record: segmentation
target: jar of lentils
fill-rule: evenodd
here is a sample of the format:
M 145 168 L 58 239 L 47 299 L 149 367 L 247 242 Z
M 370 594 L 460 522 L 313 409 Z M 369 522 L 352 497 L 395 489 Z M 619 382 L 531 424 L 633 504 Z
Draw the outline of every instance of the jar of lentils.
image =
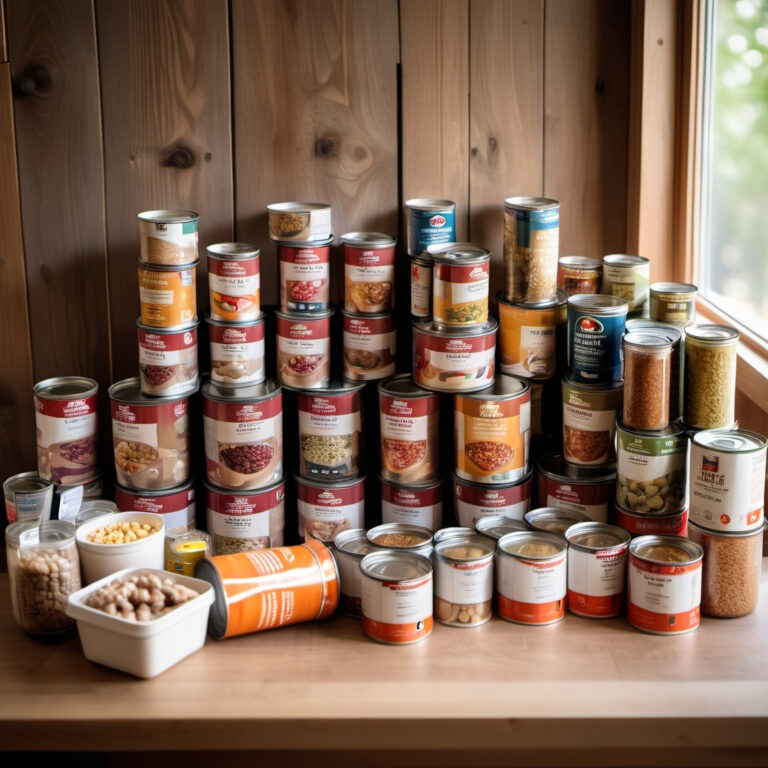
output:
M 669 425 L 672 344 L 666 336 L 649 331 L 637 331 L 626 334 L 623 339 L 624 361 L 624 395 L 622 420 L 625 426 L 635 429 L 646 430 L 663 430 Z
M 557 284 L 558 289 L 563 291 L 569 296 L 580 294 L 599 294 L 601 289 L 602 263 L 597 259 L 581 256 L 563 256 L 558 259 Z
M 69 522 L 56 520 L 39 523 L 28 520 L 10 524 L 6 530 L 6 552 L 13 613 L 22 629 L 32 634 L 45 635 L 55 634 L 69 630 L 76 623 L 64 613 L 69 596 L 81 587 L 79 561 L 75 538 L 75 525 Z

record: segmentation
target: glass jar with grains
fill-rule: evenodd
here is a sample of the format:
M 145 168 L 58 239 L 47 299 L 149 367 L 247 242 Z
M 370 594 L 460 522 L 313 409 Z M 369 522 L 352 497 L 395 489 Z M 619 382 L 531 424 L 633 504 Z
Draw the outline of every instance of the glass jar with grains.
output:
M 669 425 L 670 407 L 670 390 L 672 343 L 664 335 L 650 331 L 638 331 L 626 334 L 623 339 L 624 361 L 624 378 L 623 423 L 630 428 L 645 430 L 657 430 L 664 429 Z
M 580 294 L 596 294 L 600 293 L 602 279 L 602 262 L 598 259 L 582 256 L 563 256 L 558 259 L 557 287 L 569 296 Z

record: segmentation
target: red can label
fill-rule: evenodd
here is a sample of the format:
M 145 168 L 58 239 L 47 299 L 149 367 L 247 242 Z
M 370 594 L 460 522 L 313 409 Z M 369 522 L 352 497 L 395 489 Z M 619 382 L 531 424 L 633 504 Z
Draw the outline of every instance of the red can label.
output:
M 183 532 L 195 526 L 195 493 L 194 486 L 190 485 L 173 493 L 158 495 L 137 492 L 132 490 L 115 486 L 115 500 L 119 511 L 138 511 L 163 515 L 165 520 L 165 531 Z
M 330 300 L 330 246 L 300 246 L 278 245 L 278 252 L 280 283 L 280 298 L 281 306 L 284 311 L 322 311 L 328 308 Z
M 280 382 L 296 388 L 326 387 L 330 381 L 330 318 L 308 318 L 300 320 L 291 320 L 278 316 L 277 321 L 277 377 Z
M 687 536 L 688 509 L 684 509 L 680 512 L 669 515 L 642 515 L 630 513 L 617 505 L 614 510 L 614 524 L 624 529 L 634 536 L 643 535 L 672 535 Z
M 474 528 L 478 519 L 485 516 L 502 514 L 507 517 L 523 521 L 524 515 L 530 510 L 533 485 L 532 478 L 529 476 L 518 484 L 506 487 L 483 487 L 466 483 L 454 477 L 454 491 L 455 513 L 460 526 Z
M 307 540 L 314 538 L 324 541 L 331 541 L 343 530 L 364 527 L 364 482 L 362 478 L 358 481 L 345 487 L 331 486 L 314 486 L 297 479 L 297 503 L 299 515 L 299 533 Z
M 382 523 L 404 523 L 422 526 L 434 531 L 440 528 L 442 523 L 442 485 L 423 488 L 399 485 L 382 480 L 381 485 L 382 507 Z
M 364 317 L 344 315 L 343 322 L 343 344 L 344 358 L 343 362 L 345 377 L 355 380 L 369 380 L 385 378 L 395 372 L 396 337 L 393 316 L 389 315 L 382 317 Z
M 240 326 L 209 325 L 211 361 L 211 380 L 227 384 L 259 383 L 265 379 L 265 356 L 264 323 L 262 322 Z
M 495 330 L 481 335 L 469 337 L 452 337 L 433 335 L 414 328 L 413 335 L 414 365 L 413 369 L 414 381 L 421 386 L 441 391 L 461 391 L 481 389 L 493 383 L 496 340 Z
M 615 492 L 615 480 L 611 479 L 600 483 L 580 484 L 577 479 L 569 478 L 555 479 L 539 474 L 537 489 L 539 506 L 554 507 L 581 512 L 588 516 L 592 521 L 607 522 L 609 511 Z
M 345 245 L 344 250 L 345 278 L 345 311 L 364 314 L 391 310 L 394 306 L 395 250 L 394 246 L 380 249 L 366 249 Z
M 141 327 L 137 328 L 139 347 L 139 370 L 142 391 L 146 394 L 158 396 L 170 396 L 190 393 L 197 388 L 198 371 L 197 328 L 193 327 L 169 333 L 158 333 Z

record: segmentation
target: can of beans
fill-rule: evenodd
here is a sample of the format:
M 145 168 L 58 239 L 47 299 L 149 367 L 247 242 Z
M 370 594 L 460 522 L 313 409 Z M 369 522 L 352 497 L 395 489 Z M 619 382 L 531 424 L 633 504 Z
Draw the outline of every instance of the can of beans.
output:
M 634 538 L 629 546 L 629 559 L 627 593 L 628 597 L 627 616 L 629 623 L 641 630 L 655 634 L 679 634 L 695 630 L 700 622 L 701 582 L 703 551 L 701 546 L 683 537 L 673 536 L 647 535 Z
M 382 523 L 405 523 L 424 527 L 433 532 L 441 527 L 443 514 L 442 495 L 442 479 L 425 483 L 410 483 L 406 485 L 381 477 L 381 495 Z
M 719 430 L 700 431 L 692 438 L 690 469 L 690 518 L 693 523 L 715 531 L 738 533 L 761 529 L 764 523 L 764 503 L 766 468 L 766 450 L 768 439 L 760 434 L 745 430 Z
M 668 282 L 661 282 L 650 285 L 650 315 L 651 319 L 684 327 L 695 320 L 695 303 L 698 290 L 695 285 L 682 283 Z
M 600 260 L 588 257 L 575 255 L 559 257 L 558 263 L 557 284 L 559 290 L 564 292 L 568 296 L 583 294 L 600 294 L 602 279 L 602 264 Z
M 373 639 L 383 643 L 399 645 L 413 643 L 426 637 L 431 633 L 433 625 L 433 573 L 431 561 L 426 557 L 408 552 L 388 550 L 370 553 L 364 557 L 360 564 L 361 574 L 363 626 L 365 633 Z
M 215 320 L 234 322 L 252 321 L 261 315 L 260 296 L 260 251 L 255 245 L 241 243 L 218 243 L 207 247 L 208 277 L 210 300 L 210 315 Z
M 538 462 L 537 500 L 540 507 L 553 507 L 580 512 L 594 522 L 607 522 L 615 495 L 617 473 L 613 465 L 597 466 L 582 466 L 569 464 L 560 453 L 544 457 Z
M 611 254 L 603 257 L 602 294 L 620 298 L 628 303 L 628 312 L 639 312 L 648 300 L 650 276 L 650 261 L 647 257 L 621 254 Z
M 207 315 L 206 319 L 209 329 L 211 368 L 211 380 L 221 386 L 239 387 L 263 382 L 266 376 L 265 361 L 265 327 L 263 313 L 255 319 L 240 323 L 229 323 L 216 320 Z
M 409 552 L 427 557 L 431 555 L 433 547 L 433 538 L 431 529 L 422 526 L 403 523 L 385 523 L 370 529 L 366 534 L 369 541 L 383 548 Z
M 339 598 L 339 581 L 336 563 L 329 549 L 319 541 L 313 540 L 300 545 L 224 555 L 203 559 L 196 567 L 195 576 L 211 583 L 214 587 L 216 598 L 209 614 L 208 631 L 213 638 L 219 639 L 307 621 L 327 618 L 335 612 Z
M 358 618 L 362 618 L 361 597 L 361 575 L 360 564 L 364 556 L 381 549 L 367 540 L 365 529 L 353 529 L 343 531 L 336 536 L 333 542 L 333 553 L 338 567 L 340 580 L 340 597 L 341 609 L 346 615 Z
M 490 275 L 490 251 L 474 246 L 467 248 L 456 246 L 446 251 L 433 256 L 434 263 L 433 278 L 433 320 L 437 325 L 447 327 L 474 327 L 483 325 L 488 319 L 488 306 Z
M 137 322 L 139 353 L 139 375 L 141 390 L 146 394 L 154 396 L 165 396 L 187 394 L 197 391 L 198 386 L 198 348 L 197 317 L 189 327 L 178 330 L 159 329 L 144 325 L 139 318 Z
M 13 523 L 19 521 L 42 521 L 50 519 L 54 488 L 52 481 L 42 479 L 36 471 L 22 473 L 9 477 L 3 483 L 7 523 Z
M 610 296 L 584 294 L 569 297 L 567 305 L 568 323 L 568 371 L 571 380 L 583 383 L 610 383 L 619 382 L 622 377 L 622 339 L 625 329 L 628 302 L 621 298 Z
M 415 256 L 424 253 L 430 245 L 453 242 L 456 240 L 455 233 L 455 213 L 456 205 L 454 201 L 437 199 L 411 199 L 405 202 L 406 227 L 407 235 L 407 251 L 409 256 Z
M 431 257 L 423 255 L 410 257 L 410 279 L 411 315 L 418 319 L 427 319 L 432 317 L 432 299 L 433 261 Z
M 341 236 L 344 254 L 345 290 L 345 311 L 360 314 L 373 314 L 392 311 L 394 307 L 395 263 L 395 253 L 396 239 L 391 235 L 373 232 L 352 232 Z
M 196 291 L 196 276 L 197 262 L 183 266 L 158 265 L 139 262 L 138 275 L 141 323 L 156 328 L 175 329 L 180 331 L 194 322 L 197 314 Z
M 533 488 L 532 470 L 515 482 L 491 485 L 472 482 L 453 475 L 454 510 L 459 525 L 474 528 L 479 521 L 488 516 L 502 515 L 507 518 L 521 521 L 530 508 Z
M 279 383 L 299 389 L 327 387 L 330 382 L 331 317 L 334 310 L 310 315 L 276 311 L 277 321 L 277 378 Z
M 519 520 L 506 517 L 502 515 L 490 515 L 479 518 L 474 526 L 477 533 L 498 542 L 504 536 L 510 533 L 526 531 L 527 529 L 524 523 Z
M 333 479 L 351 477 L 359 474 L 362 467 L 362 425 L 361 390 L 364 385 L 338 381 L 322 391 L 302 391 L 298 393 L 299 472 L 303 477 Z
M 524 517 L 527 527 L 532 530 L 547 532 L 564 537 L 568 529 L 573 525 L 584 522 L 591 522 L 587 515 L 579 511 L 571 509 L 563 509 L 556 507 L 541 507 L 528 511 Z
M 528 472 L 528 455 L 530 435 L 530 388 L 528 384 L 516 378 L 501 376 L 496 378 L 492 386 L 482 392 L 466 395 L 456 395 L 454 401 L 455 428 L 456 474 L 463 479 L 492 484 L 518 480 Z
M 313 202 L 280 202 L 267 205 L 267 209 L 270 239 L 278 241 L 288 240 L 293 241 L 308 241 L 312 242 L 326 240 L 332 237 L 332 209 L 330 204 Z
M 439 396 L 415 385 L 409 374 L 399 374 L 378 384 L 380 419 L 381 449 L 381 474 L 383 478 L 402 483 L 421 483 L 435 480 L 439 473 Z
M 98 475 L 97 452 L 98 428 L 97 418 L 98 396 L 98 384 L 93 379 L 73 376 L 63 376 L 44 380 L 36 384 L 33 388 L 36 420 L 38 472 L 42 479 L 57 483 L 76 484 L 88 482 Z
M 348 529 L 363 528 L 365 520 L 365 476 L 335 481 L 319 481 L 296 476 L 299 534 L 307 541 L 313 538 L 331 543 L 339 533 Z
M 175 530 L 179 532 L 188 530 L 195 527 L 195 491 L 193 479 L 185 483 L 168 489 L 157 491 L 145 491 L 123 487 L 119 485 L 115 485 L 115 500 L 118 511 L 136 511 L 162 515 L 166 531 Z
M 193 211 L 175 210 L 156 210 L 138 213 L 140 237 L 140 261 L 146 264 L 169 265 L 188 265 L 198 262 L 198 231 L 199 215 Z
M 343 374 L 345 378 L 353 380 L 377 380 L 391 376 L 395 372 L 396 336 L 393 314 L 363 315 L 354 315 L 343 311 Z
M 624 602 L 626 561 L 630 540 L 628 532 L 618 527 L 598 522 L 583 522 L 571 526 L 565 534 L 568 545 L 568 608 L 571 613 L 590 618 L 610 618 L 620 615 Z
M 277 245 L 279 269 L 279 288 L 281 309 L 285 312 L 324 312 L 330 308 L 330 246 L 334 239 L 330 237 L 317 242 L 303 243 L 289 243 L 281 242 Z
M 537 531 L 526 531 L 507 534 L 499 540 L 496 556 L 496 572 L 498 601 L 497 608 L 499 616 L 505 620 L 521 624 L 538 625 L 550 624 L 561 620 L 565 614 L 567 567 L 567 544 L 564 538 L 553 534 Z
M 685 536 L 687 532 L 688 516 L 688 509 L 686 508 L 678 512 L 658 515 L 658 514 L 651 515 L 631 511 L 617 503 L 614 507 L 611 522 L 616 525 L 628 531 L 632 536 L 649 535 L 664 535 Z

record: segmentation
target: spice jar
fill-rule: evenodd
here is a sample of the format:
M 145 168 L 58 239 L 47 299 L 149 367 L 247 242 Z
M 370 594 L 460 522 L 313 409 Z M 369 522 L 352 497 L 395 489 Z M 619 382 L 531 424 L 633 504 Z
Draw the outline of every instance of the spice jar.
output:
M 30 633 L 43 635 L 59 633 L 69 629 L 76 623 L 65 614 L 68 596 L 80 589 L 81 583 L 79 561 L 75 538 L 75 525 L 70 522 L 55 520 L 38 524 L 34 521 L 19 521 L 8 526 L 6 530 L 6 552 L 13 613 L 20 627 Z
M 763 532 L 762 527 L 755 531 L 740 533 L 710 531 L 689 521 L 688 526 L 688 538 L 700 545 L 704 552 L 702 579 L 701 612 L 709 616 L 727 618 L 744 616 L 754 611 L 758 603 L 761 569 Z
M 623 341 L 624 357 L 624 381 L 623 422 L 626 427 L 645 430 L 658 430 L 666 428 L 669 423 L 671 365 L 672 345 L 664 335 L 643 331 L 626 334 Z
M 704 429 L 712 429 L 732 426 L 734 421 L 736 364 L 739 333 L 735 329 L 722 325 L 707 324 L 691 326 L 685 329 L 685 360 L 684 421 L 687 426 Z
M 602 280 L 602 263 L 597 259 L 581 256 L 563 256 L 558 260 L 557 283 L 558 289 L 563 291 L 569 296 L 580 294 L 599 294 Z

